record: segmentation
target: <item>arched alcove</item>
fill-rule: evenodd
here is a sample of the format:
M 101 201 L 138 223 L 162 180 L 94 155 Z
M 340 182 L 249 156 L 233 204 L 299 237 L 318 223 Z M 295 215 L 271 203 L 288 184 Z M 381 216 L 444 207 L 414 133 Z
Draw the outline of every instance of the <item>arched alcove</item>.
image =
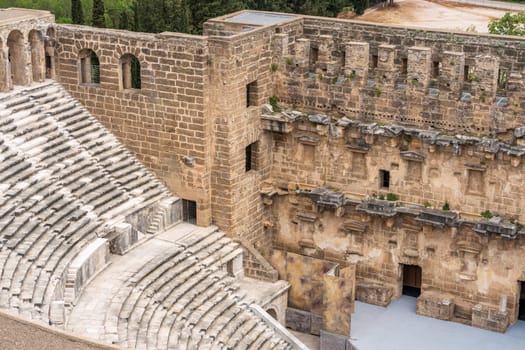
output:
M 45 46 L 45 77 L 48 79 L 55 79 L 56 69 L 56 62 L 55 60 L 57 56 L 55 53 L 55 30 L 53 27 L 49 27 L 46 32 L 46 38 L 44 46 Z
M 121 79 L 121 83 L 122 89 L 141 89 L 141 69 L 139 60 L 133 55 L 129 54 L 126 54 L 121 57 L 120 61 Z
M 31 57 L 32 77 L 33 81 L 38 82 L 45 80 L 45 54 L 43 38 L 40 32 L 36 30 L 31 30 L 29 33 L 28 40 L 30 44 L 31 53 Z
M 94 51 L 90 49 L 84 49 L 79 52 L 79 80 L 81 84 L 93 84 L 97 85 L 100 84 L 100 63 L 98 57 Z
M 7 63 L 5 53 L 5 49 L 3 41 L 0 38 L 0 91 L 6 91 L 10 88 L 7 87 L 9 86 L 8 83 L 7 68 L 8 70 Z
M 23 34 L 17 30 L 12 30 L 9 35 L 7 40 L 8 52 L 8 57 L 10 70 L 11 80 L 14 85 L 25 85 L 27 81 L 26 76 L 25 68 L 26 64 L 26 60 L 24 40 Z

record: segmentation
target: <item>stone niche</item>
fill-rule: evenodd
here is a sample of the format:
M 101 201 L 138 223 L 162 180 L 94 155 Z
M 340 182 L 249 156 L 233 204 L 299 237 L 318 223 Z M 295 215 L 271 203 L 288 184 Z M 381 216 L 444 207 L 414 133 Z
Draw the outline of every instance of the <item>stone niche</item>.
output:
M 459 241 L 457 245 L 458 254 L 461 260 L 461 269 L 458 275 L 460 279 L 469 281 L 473 281 L 477 279 L 477 272 L 480 255 L 483 246 L 479 243 L 471 241 Z

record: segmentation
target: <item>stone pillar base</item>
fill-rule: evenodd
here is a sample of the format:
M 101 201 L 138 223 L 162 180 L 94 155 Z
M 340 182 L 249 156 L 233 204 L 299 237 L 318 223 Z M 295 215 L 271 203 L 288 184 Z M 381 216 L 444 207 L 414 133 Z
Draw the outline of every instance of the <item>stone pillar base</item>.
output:
M 320 350 L 352 350 L 353 348 L 350 342 L 350 338 L 346 336 L 341 335 L 332 333 L 322 330 L 320 332 Z

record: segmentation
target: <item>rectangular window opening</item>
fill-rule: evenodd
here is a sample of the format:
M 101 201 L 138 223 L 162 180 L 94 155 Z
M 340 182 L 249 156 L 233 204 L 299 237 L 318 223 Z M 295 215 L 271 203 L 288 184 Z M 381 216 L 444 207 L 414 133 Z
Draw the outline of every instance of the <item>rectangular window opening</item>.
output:
M 441 73 L 441 65 L 439 61 L 433 61 L 432 64 L 432 78 L 438 78 Z
M 372 68 L 374 69 L 378 67 L 378 55 L 372 55 Z
M 197 206 L 196 201 L 189 200 L 185 199 L 182 199 L 183 213 L 183 221 L 192 224 L 196 224 L 197 220 Z
M 319 55 L 319 49 L 316 47 L 311 47 L 310 50 L 310 65 L 314 65 L 317 64 Z
M 401 74 L 407 74 L 408 70 L 408 60 L 407 58 L 403 58 L 402 61 Z
M 245 148 L 245 171 L 247 172 L 252 170 L 256 170 L 256 158 L 257 146 L 257 142 L 256 142 L 249 145 Z
M 465 65 L 464 68 L 464 81 L 471 81 L 471 76 L 470 67 L 467 65 Z
M 257 90 L 257 81 L 254 81 L 246 85 L 246 105 L 247 107 L 256 106 L 258 105 L 257 100 L 257 95 L 258 97 Z
M 380 170 L 380 187 L 388 189 L 390 186 L 390 171 L 384 170 Z
M 498 72 L 498 88 L 503 89 L 505 89 L 507 84 L 507 71 L 508 70 L 500 68 Z

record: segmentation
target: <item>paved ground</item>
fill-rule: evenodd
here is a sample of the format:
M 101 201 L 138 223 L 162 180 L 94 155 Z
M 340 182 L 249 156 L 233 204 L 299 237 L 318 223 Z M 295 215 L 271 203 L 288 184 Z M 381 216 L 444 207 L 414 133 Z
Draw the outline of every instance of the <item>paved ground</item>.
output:
M 506 11 L 502 10 L 464 5 L 460 5 L 448 3 L 440 3 L 421 0 L 395 0 L 395 6 L 372 10 L 361 16 L 352 19 L 385 24 L 396 24 L 414 27 L 422 27 L 449 30 L 465 30 L 469 27 L 475 28 L 478 33 L 488 33 L 487 24 L 493 19 L 502 17 Z
M 503 334 L 463 325 L 458 323 L 444 321 L 422 316 L 415 315 L 415 298 L 404 296 L 398 300 L 392 302 L 387 308 L 356 302 L 356 310 L 352 317 L 352 342 L 358 350 L 465 350 L 473 349 L 478 350 L 525 350 L 525 321 L 520 321 L 511 327 Z
M 312 350 L 319 350 L 320 348 L 320 340 L 319 336 L 303 333 L 289 329 L 288 330 L 288 331 L 298 338 L 302 343 Z

